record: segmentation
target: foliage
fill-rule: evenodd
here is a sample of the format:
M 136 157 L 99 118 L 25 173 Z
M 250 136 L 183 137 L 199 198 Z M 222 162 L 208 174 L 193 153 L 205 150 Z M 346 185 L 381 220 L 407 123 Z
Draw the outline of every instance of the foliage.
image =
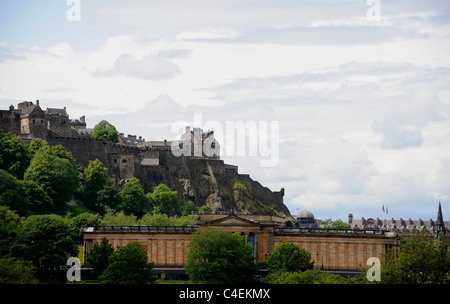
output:
M 0 170 L 0 204 L 6 206 L 7 206 L 21 215 L 26 215 L 28 212 L 28 199 L 16 177 L 1 169 Z
M 50 146 L 49 146 L 47 141 L 40 138 L 33 138 L 27 148 L 29 158 L 32 159 L 37 152 L 40 151 L 48 153 L 50 153 Z
M 138 221 L 139 225 L 158 226 L 190 226 L 191 224 L 191 218 L 189 215 L 185 216 L 174 216 L 170 217 L 166 214 L 161 214 L 155 213 L 153 214 L 147 214 L 145 215 Z
M 97 192 L 96 203 L 97 208 L 101 211 L 101 214 L 104 214 L 105 212 L 118 210 L 122 203 L 122 199 L 120 191 L 116 186 L 109 182 L 101 189 Z
M 104 134 L 105 135 L 107 139 L 112 141 L 112 142 L 116 143 L 119 141 L 118 138 L 119 133 L 118 132 L 114 125 L 111 124 L 105 120 L 103 120 L 97 124 L 94 128 L 92 133 L 92 137 L 100 139 L 103 139 Z
M 23 260 L 11 258 L 0 258 L 0 284 L 34 284 L 38 283 L 36 276 L 36 269 L 30 261 Z
M 149 198 L 150 206 L 154 207 L 156 206 L 160 206 L 163 212 L 169 215 L 173 215 L 176 213 L 176 209 L 179 203 L 177 191 L 173 191 L 166 185 L 161 183 L 153 189 L 153 193 L 148 193 L 147 197 Z
M 69 226 L 71 231 L 78 243 L 82 244 L 83 240 L 83 232 L 84 228 L 89 227 L 96 226 L 100 225 L 101 221 L 100 215 L 99 214 L 95 214 L 89 213 L 86 212 L 78 215 L 72 218 L 69 222 Z
M 10 248 L 17 236 L 17 231 L 21 229 L 21 221 L 16 211 L 12 210 L 6 206 L 0 205 L 0 256 L 8 256 L 9 254 Z
M 381 270 L 381 282 L 388 284 L 407 284 L 450 283 L 450 243 L 448 239 L 444 239 L 440 241 L 421 236 L 402 238 L 399 249 L 395 251 L 390 251 L 382 261 Z
M 148 263 L 147 253 L 147 249 L 138 242 L 131 242 L 124 246 L 119 246 L 115 252 L 110 257 L 108 266 L 99 278 L 103 284 L 147 284 L 155 281 L 155 277 L 153 274 L 153 263 Z
M 11 174 L 17 178 L 22 179 L 25 171 L 28 165 L 29 160 L 26 146 L 20 138 L 16 135 L 11 132 L 5 133 L 0 129 L 0 169 L 4 170 Z
M 89 161 L 88 167 L 84 169 L 84 179 L 83 198 L 85 206 L 97 212 L 104 213 L 103 207 L 98 205 L 98 195 L 101 190 L 105 188 L 107 181 L 108 176 L 107 173 L 107 169 L 102 162 L 97 159 L 93 161 Z
M 59 269 L 60 265 L 65 265 L 68 257 L 77 255 L 78 250 L 74 238 L 70 230 L 68 221 L 60 216 L 54 215 L 34 215 L 26 218 L 23 224 L 23 230 L 19 232 L 15 243 L 11 249 L 12 256 L 31 261 L 38 271 L 38 276 L 40 281 L 47 281 L 54 282 L 60 280 L 66 279 L 57 277 L 54 274 L 48 273 L 48 269 Z
M 55 211 L 55 207 L 53 201 L 41 185 L 36 182 L 32 180 L 26 180 L 24 181 L 19 181 L 22 187 L 24 193 L 28 199 L 27 214 L 49 214 Z
M 193 212 L 198 211 L 199 209 L 195 204 L 193 201 L 189 200 L 184 204 L 182 211 L 182 215 L 184 216 L 192 214 L 190 213 Z
M 311 256 L 310 252 L 302 248 L 295 244 L 288 242 L 282 242 L 277 245 L 273 251 L 268 254 L 265 261 L 265 265 L 268 271 L 272 273 L 281 271 L 282 272 L 291 272 L 311 270 L 314 266 L 314 262 L 311 262 Z
M 137 225 L 137 217 L 133 215 L 129 215 L 123 214 L 125 213 L 121 211 L 119 212 L 113 213 L 109 213 L 105 214 L 101 222 L 101 225 L 110 226 L 128 226 Z
M 317 269 L 311 269 L 301 272 L 276 272 L 269 274 L 266 278 L 266 282 L 270 284 L 346 284 L 350 282 L 345 278 L 339 275 L 323 272 Z
M 145 194 L 144 189 L 139 179 L 133 177 L 123 186 L 121 194 L 122 198 L 121 210 L 127 215 L 133 214 L 140 217 L 146 213 L 148 202 L 147 198 Z
M 209 283 L 237 283 L 245 281 L 245 276 L 251 274 L 257 269 L 252 252 L 251 244 L 245 243 L 245 239 L 242 236 L 214 228 L 202 228 L 191 235 L 191 240 L 188 246 L 187 261 L 185 268 L 186 272 L 189 276 L 190 280 L 195 282 L 202 281 Z
M 60 212 L 64 211 L 65 203 L 70 200 L 77 189 L 79 185 L 79 180 L 78 173 L 74 165 L 70 160 L 39 151 L 32 159 L 30 165 L 27 169 L 24 176 L 24 181 L 32 181 L 40 185 L 43 189 L 53 201 L 55 209 L 54 212 Z
M 114 251 L 113 246 L 109 242 L 107 238 L 102 238 L 101 243 L 94 243 L 91 249 L 86 256 L 86 262 L 88 266 L 92 268 L 92 274 L 97 278 L 102 274 L 109 264 L 109 260 Z
M 330 218 L 328 219 L 327 219 L 322 222 L 322 227 L 320 228 L 327 229 L 346 229 L 350 228 L 350 226 L 349 224 L 344 222 L 340 219 L 334 220 L 334 221 Z

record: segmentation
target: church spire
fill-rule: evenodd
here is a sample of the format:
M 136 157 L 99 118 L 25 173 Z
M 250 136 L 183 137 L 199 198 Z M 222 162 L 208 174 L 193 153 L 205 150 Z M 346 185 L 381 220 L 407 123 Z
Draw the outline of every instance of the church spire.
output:
M 441 206 L 441 202 L 439 201 L 438 213 L 437 217 L 436 226 L 436 233 L 438 237 L 442 234 L 445 234 L 445 224 L 443 219 Z

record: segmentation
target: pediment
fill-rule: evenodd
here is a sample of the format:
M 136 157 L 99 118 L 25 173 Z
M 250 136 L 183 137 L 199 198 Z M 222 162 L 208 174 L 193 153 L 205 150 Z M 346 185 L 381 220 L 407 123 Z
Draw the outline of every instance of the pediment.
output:
M 210 221 L 205 223 L 207 225 L 216 226 L 233 226 L 237 225 L 242 226 L 259 226 L 262 224 L 253 221 L 238 217 L 239 216 L 233 215 L 231 215 L 226 217 Z

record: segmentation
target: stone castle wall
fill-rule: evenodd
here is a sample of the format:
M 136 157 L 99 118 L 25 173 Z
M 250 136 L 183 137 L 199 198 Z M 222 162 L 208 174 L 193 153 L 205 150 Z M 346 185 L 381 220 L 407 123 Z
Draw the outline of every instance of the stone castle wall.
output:
M 116 181 L 126 181 L 133 177 L 140 178 L 146 192 L 151 192 L 158 184 L 163 183 L 173 190 L 178 192 L 180 202 L 184 203 L 188 200 L 192 200 L 199 206 L 206 204 L 210 206 L 228 210 L 235 209 L 234 194 L 229 188 L 229 179 L 234 178 L 244 181 L 249 185 L 254 199 L 259 201 L 267 210 L 274 208 L 287 215 L 289 211 L 283 202 L 283 196 L 278 192 L 273 192 L 252 179 L 246 174 L 240 174 L 235 170 L 226 170 L 226 165 L 223 160 L 200 157 L 199 158 L 182 156 L 176 157 L 168 150 L 154 150 L 144 149 L 111 143 L 110 141 L 97 139 L 89 137 L 70 137 L 48 136 L 47 141 L 51 146 L 61 145 L 72 153 L 77 163 L 87 168 L 90 160 L 98 159 L 107 167 L 111 176 L 115 177 Z M 145 160 L 154 160 L 155 165 L 146 165 Z

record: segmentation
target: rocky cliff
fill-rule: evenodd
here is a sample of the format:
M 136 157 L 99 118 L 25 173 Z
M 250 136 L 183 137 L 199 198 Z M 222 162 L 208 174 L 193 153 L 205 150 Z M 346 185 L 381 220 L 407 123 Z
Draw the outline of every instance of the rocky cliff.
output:
M 157 151 L 148 149 L 142 149 L 113 144 L 109 142 L 90 138 L 84 139 L 56 137 L 46 139 L 50 145 L 61 144 L 72 153 L 77 162 L 84 166 L 88 165 L 89 160 L 100 159 L 109 170 L 109 172 L 118 182 L 127 180 L 133 177 L 139 178 L 144 186 L 146 192 L 153 191 L 154 187 L 162 182 L 178 193 L 181 206 L 190 199 L 198 206 L 208 205 L 216 210 L 231 211 L 254 214 L 283 215 L 289 216 L 290 212 L 283 202 L 284 189 L 278 192 L 273 192 L 245 174 L 238 174 L 237 167 L 226 165 L 221 159 L 210 159 L 202 157 L 197 158 L 184 156 L 176 157 L 168 150 Z

